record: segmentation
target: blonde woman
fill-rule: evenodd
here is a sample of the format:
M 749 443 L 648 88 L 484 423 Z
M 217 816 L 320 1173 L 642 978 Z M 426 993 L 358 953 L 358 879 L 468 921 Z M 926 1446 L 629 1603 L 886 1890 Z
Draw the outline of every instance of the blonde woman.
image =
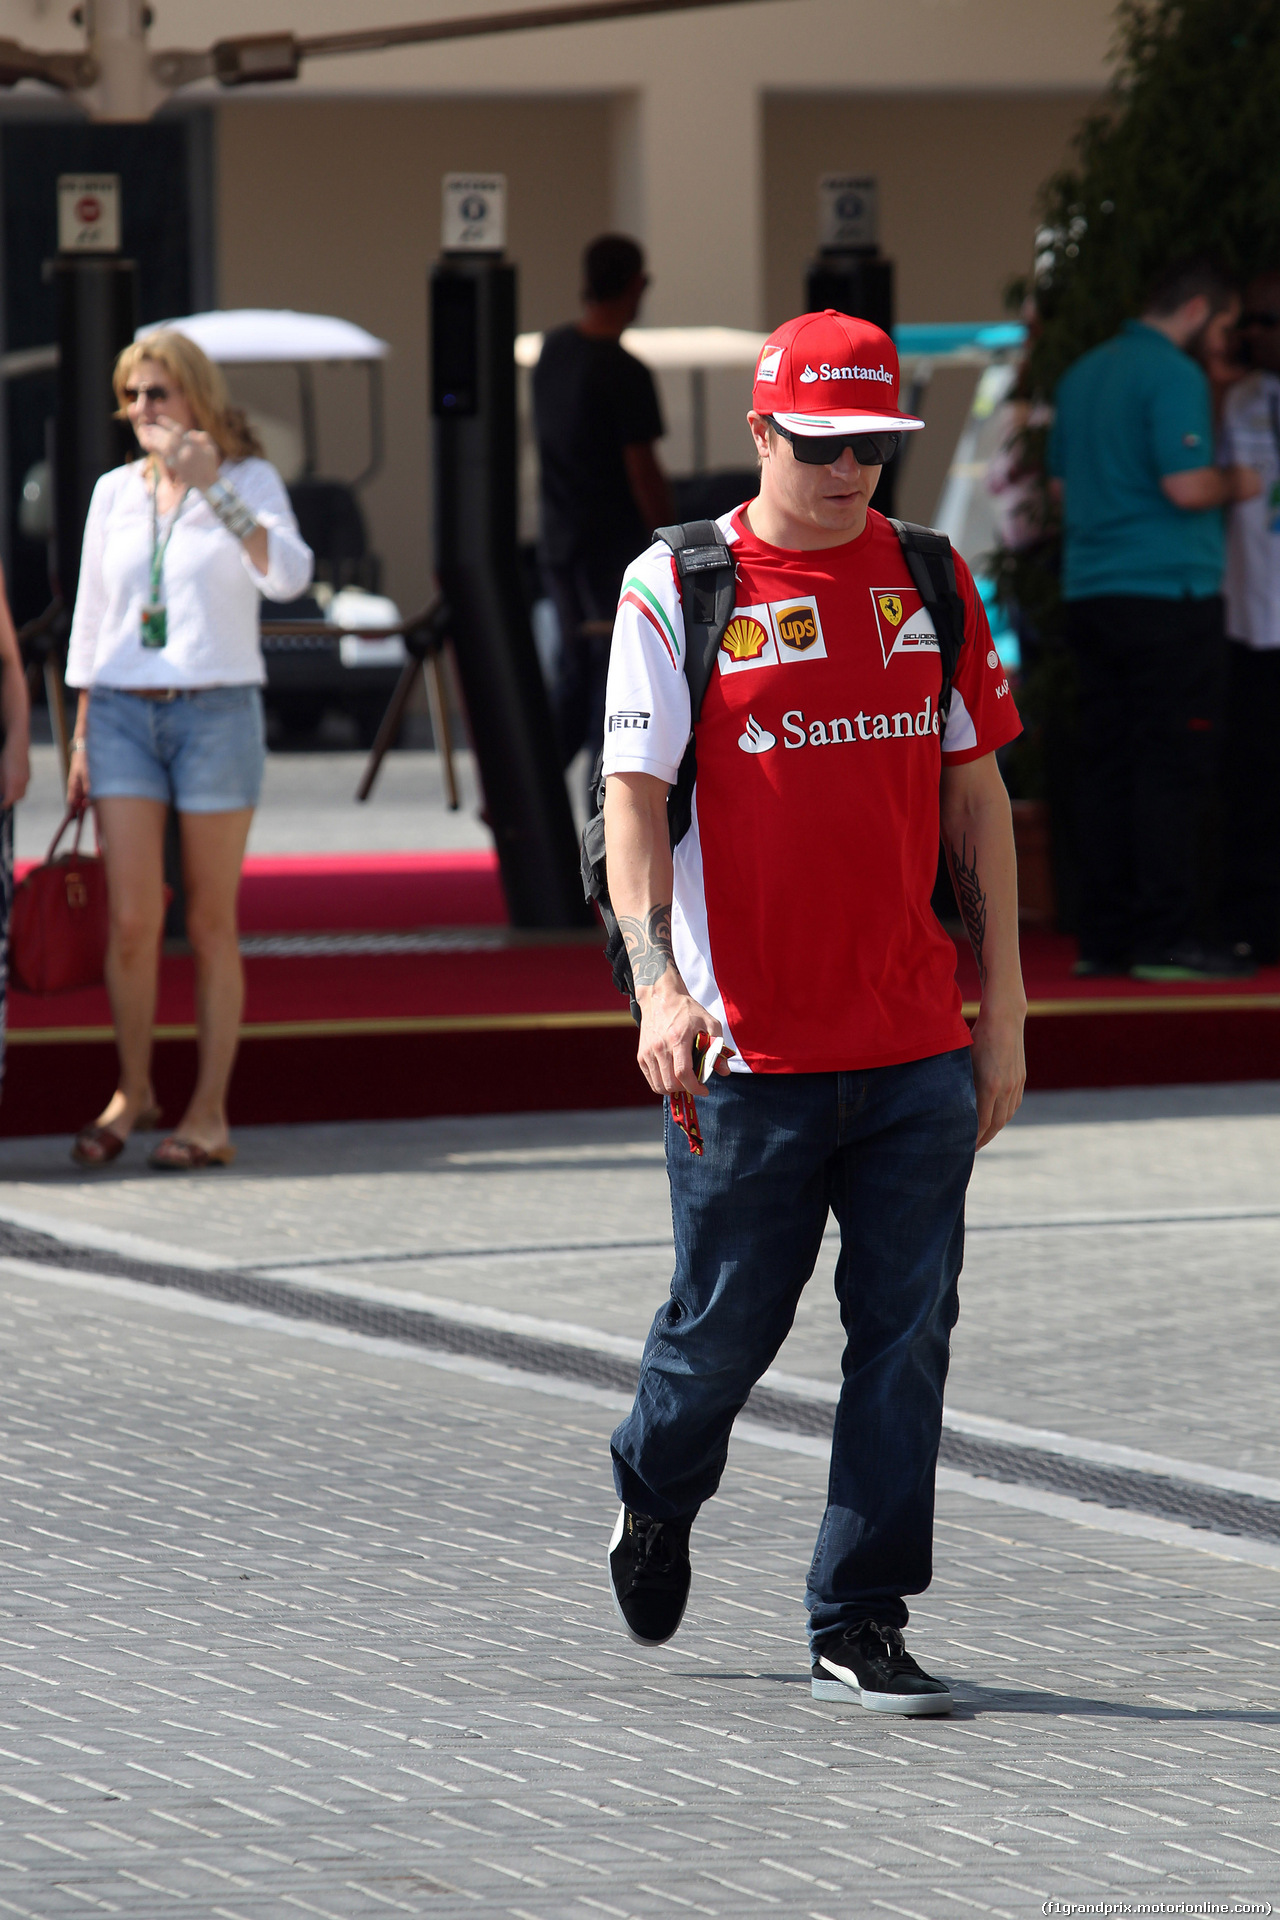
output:
M 150 1156 L 151 1166 L 177 1172 L 232 1162 L 225 1099 L 238 1039 L 244 992 L 235 914 L 240 870 L 264 766 L 259 599 L 295 599 L 311 579 L 312 555 L 301 539 L 283 484 L 228 394 L 219 369 L 182 333 L 164 329 L 141 338 L 119 355 L 113 379 L 121 416 L 131 421 L 143 455 L 99 479 L 90 504 L 69 652 L 68 683 L 80 691 L 68 789 L 70 805 L 94 804 L 104 847 L 111 910 L 106 974 L 120 1063 L 119 1086 L 102 1113 L 77 1136 L 72 1156 L 81 1166 L 100 1167 L 119 1157 L 132 1130 L 160 1125 L 149 1071 L 164 904 L 163 843 L 167 807 L 179 814 L 189 941 L 195 958 L 198 1072 L 186 1112 Z

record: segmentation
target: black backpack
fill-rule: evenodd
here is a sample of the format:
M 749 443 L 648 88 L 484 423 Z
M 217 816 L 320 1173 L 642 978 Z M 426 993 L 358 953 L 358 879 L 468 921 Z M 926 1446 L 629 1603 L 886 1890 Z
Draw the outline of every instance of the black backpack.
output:
M 692 731 L 667 803 L 670 844 L 674 850 L 689 829 L 696 772 L 696 726 L 721 642 L 736 601 L 736 569 L 732 551 L 717 523 L 705 520 L 656 529 L 655 536 L 671 547 L 680 584 L 685 641 L 684 668 L 689 687 Z M 940 725 L 944 726 L 964 635 L 964 606 L 957 587 L 953 552 L 948 536 L 920 525 L 891 520 L 913 581 L 934 624 L 941 654 Z M 629 998 L 633 1019 L 641 1023 L 629 958 L 608 891 L 603 811 L 605 783 L 602 771 L 603 749 L 596 765 L 593 786 L 596 808 L 582 834 L 581 867 L 585 897 L 598 908 L 606 933 L 605 951 L 617 990 Z

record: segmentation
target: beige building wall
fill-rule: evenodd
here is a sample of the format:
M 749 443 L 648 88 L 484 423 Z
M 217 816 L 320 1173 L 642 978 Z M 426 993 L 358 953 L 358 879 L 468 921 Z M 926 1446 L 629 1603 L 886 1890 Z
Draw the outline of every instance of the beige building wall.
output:
M 419 610 L 430 592 L 427 379 L 427 275 L 439 252 L 441 176 L 451 170 L 498 169 L 509 177 L 509 252 L 519 264 L 521 326 L 544 329 L 576 312 L 581 246 L 609 223 L 609 102 L 581 96 L 575 98 L 246 100 L 221 107 L 218 128 L 219 299 L 222 306 L 276 306 L 338 314 L 386 339 L 386 464 L 364 495 L 374 547 L 384 558 L 387 590 L 406 612 Z M 363 462 L 365 441 L 363 386 L 357 375 L 336 373 L 319 384 L 320 444 L 325 470 L 354 472 Z M 277 415 L 296 418 L 296 387 L 282 370 L 251 376 L 231 374 L 238 397 Z
M 439 249 L 440 176 L 453 169 L 502 170 L 509 178 L 509 252 L 520 268 L 521 326 L 545 329 L 576 312 L 581 247 L 617 215 L 619 124 L 635 109 L 632 95 L 517 98 L 253 98 L 223 103 L 218 114 L 220 298 L 223 305 L 289 306 L 342 314 L 389 341 L 386 466 L 364 495 L 373 542 L 385 561 L 387 589 L 407 612 L 423 604 L 430 591 L 429 423 L 427 416 L 427 273 Z M 898 315 L 905 320 L 999 318 L 1006 280 L 1030 263 L 1036 188 L 1066 155 L 1071 133 L 1094 94 L 772 93 L 760 101 L 766 320 L 798 310 L 816 235 L 816 180 L 824 171 L 868 171 L 881 180 L 882 245 L 898 262 Z M 926 402 L 932 429 L 914 449 L 906 511 L 930 515 L 971 380 L 943 377 Z M 363 386 L 346 372 L 319 380 L 321 451 L 326 471 L 355 472 L 365 452 Z M 746 375 L 718 375 L 708 384 L 712 464 L 747 465 L 752 455 L 743 419 L 750 395 Z M 689 466 L 688 382 L 675 375 L 662 382 L 669 437 L 663 453 L 675 471 Z M 296 391 L 284 371 L 232 378 L 240 398 L 270 413 L 296 418 Z M 660 269 L 648 317 L 707 318 L 716 311 L 715 260 L 709 251 L 701 277 L 707 314 L 659 311 Z
M 1068 159 L 1072 135 L 1098 97 L 1091 91 L 1044 93 L 796 93 L 767 95 L 764 104 L 764 200 L 767 325 L 793 312 L 816 241 L 818 177 L 827 172 L 869 173 L 879 179 L 880 247 L 896 261 L 897 318 L 908 322 L 1004 318 L 1004 289 L 1011 276 L 1029 270 L 1035 225 L 1034 202 L 1039 185 Z
M 299 80 L 230 96 L 208 80 L 182 91 L 186 101 L 216 101 L 221 132 L 220 208 L 223 303 L 288 304 L 347 314 L 390 339 L 387 468 L 367 497 L 391 592 L 408 608 L 429 588 L 424 273 L 437 248 L 439 174 L 453 168 L 503 169 L 511 182 L 511 250 L 522 269 L 524 324 L 541 325 L 573 312 L 581 242 L 608 225 L 633 230 L 646 246 L 655 280 L 645 316 L 651 324 L 716 323 L 755 328 L 795 306 L 813 236 L 815 175 L 826 168 L 867 167 L 883 180 L 885 245 L 898 257 L 903 318 L 997 314 L 1002 281 L 1026 262 L 1033 188 L 1056 161 L 1081 104 L 1105 85 L 1116 0 L 755 0 L 676 14 L 491 36 L 304 62 Z M 303 37 L 354 27 L 493 11 L 494 0 L 261 0 L 164 0 L 150 33 L 151 48 L 201 48 L 222 37 L 289 29 Z M 50 48 L 82 45 L 69 5 L 0 0 L 0 32 Z M 712 460 L 737 464 L 746 454 L 742 386 L 717 378 L 710 390 Z M 665 382 L 674 466 L 688 459 L 688 390 Z M 322 410 L 330 428 L 359 421 L 354 386 L 326 380 Z

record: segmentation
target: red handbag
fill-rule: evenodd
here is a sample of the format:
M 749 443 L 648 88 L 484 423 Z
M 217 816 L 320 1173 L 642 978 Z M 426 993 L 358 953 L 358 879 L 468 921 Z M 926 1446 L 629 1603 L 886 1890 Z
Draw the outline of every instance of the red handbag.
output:
M 14 890 L 10 923 L 10 971 L 13 984 L 27 993 L 46 994 L 99 985 L 103 982 L 109 920 L 105 866 L 101 856 L 79 852 L 85 813 L 69 810 L 56 834 L 43 864 L 31 870 Z M 75 834 L 70 851 L 58 856 L 58 846 L 74 820 Z

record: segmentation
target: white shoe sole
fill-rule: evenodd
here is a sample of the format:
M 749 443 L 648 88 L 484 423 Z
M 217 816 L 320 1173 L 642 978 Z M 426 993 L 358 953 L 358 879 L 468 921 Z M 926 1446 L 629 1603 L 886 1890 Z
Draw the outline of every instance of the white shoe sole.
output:
M 949 1714 L 953 1708 L 953 1699 L 949 1692 L 919 1695 L 900 1695 L 876 1693 L 850 1686 L 833 1677 L 828 1679 L 813 1678 L 811 1682 L 813 1699 L 842 1706 L 913 1717 L 938 1716 Z
M 614 1551 L 620 1543 L 625 1522 L 625 1506 L 620 1506 L 618 1518 L 610 1540 L 606 1565 L 608 1574 L 610 1595 L 615 1613 L 629 1639 L 636 1645 L 651 1649 L 665 1645 L 679 1629 L 688 1600 L 687 1592 L 678 1618 L 670 1633 L 660 1639 L 649 1639 L 638 1634 L 626 1619 L 614 1585 L 611 1559 Z

